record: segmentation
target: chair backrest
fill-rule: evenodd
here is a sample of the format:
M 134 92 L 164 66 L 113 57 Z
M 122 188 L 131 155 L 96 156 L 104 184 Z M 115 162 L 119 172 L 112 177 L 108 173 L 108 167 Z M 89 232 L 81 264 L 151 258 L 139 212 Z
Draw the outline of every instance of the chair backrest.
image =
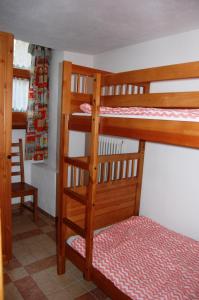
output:
M 12 158 L 12 162 L 11 164 L 12 168 L 11 175 L 12 177 L 19 176 L 20 178 L 20 182 L 24 182 L 24 169 L 23 152 L 23 146 L 22 139 L 18 139 L 20 140 L 17 142 L 12 143 L 12 154 L 11 152 Z

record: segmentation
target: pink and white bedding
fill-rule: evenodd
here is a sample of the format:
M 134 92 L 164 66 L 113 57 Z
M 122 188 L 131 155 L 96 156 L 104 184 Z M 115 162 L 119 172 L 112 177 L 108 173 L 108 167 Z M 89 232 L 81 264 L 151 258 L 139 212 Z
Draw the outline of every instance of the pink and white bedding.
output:
M 100 107 L 100 115 L 106 117 L 117 117 L 132 118 L 153 119 L 165 120 L 186 121 L 199 122 L 199 109 L 162 109 L 154 108 L 134 107 Z M 79 106 L 83 113 L 91 114 L 92 109 L 91 105 L 87 103 L 85 103 Z
M 101 272 L 104 276 L 112 281 L 117 288 L 134 300 L 145 300 L 149 299 L 158 300 L 188 299 L 190 300 L 199 299 L 199 242 L 167 229 L 148 218 L 144 217 L 131 217 L 131 218 L 116 224 L 97 234 L 94 239 L 93 266 Z M 85 243 L 83 238 L 79 237 L 72 241 L 71 245 L 75 249 L 83 256 L 85 256 Z

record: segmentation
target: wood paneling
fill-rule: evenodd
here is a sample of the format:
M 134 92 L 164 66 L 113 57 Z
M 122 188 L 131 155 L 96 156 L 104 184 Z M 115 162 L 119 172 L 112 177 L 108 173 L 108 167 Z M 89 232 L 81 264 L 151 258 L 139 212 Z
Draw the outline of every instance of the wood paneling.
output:
M 134 177 L 134 179 L 127 179 L 123 180 L 113 181 L 109 184 L 105 183 L 99 184 L 97 186 L 97 191 L 95 204 L 94 219 L 94 229 L 97 229 L 106 226 L 110 225 L 117 222 L 125 219 L 135 214 L 136 204 L 136 195 L 137 181 Z M 85 212 L 85 207 L 74 201 L 70 199 L 68 202 L 68 218 L 69 218 L 80 226 L 84 226 Z M 77 188 L 77 193 L 85 195 L 86 191 L 86 186 Z M 67 238 L 75 233 L 71 231 L 67 231 Z
M 1 135 L 0 149 L 0 205 L 2 216 L 2 235 L 3 253 L 3 257 L 4 261 L 8 261 L 11 257 L 12 253 L 12 244 L 11 221 L 11 162 L 10 160 L 11 146 L 12 106 L 12 89 L 13 67 L 12 69 L 13 61 L 13 36 L 10 34 L 0 32 L 0 96 L 0 137 Z

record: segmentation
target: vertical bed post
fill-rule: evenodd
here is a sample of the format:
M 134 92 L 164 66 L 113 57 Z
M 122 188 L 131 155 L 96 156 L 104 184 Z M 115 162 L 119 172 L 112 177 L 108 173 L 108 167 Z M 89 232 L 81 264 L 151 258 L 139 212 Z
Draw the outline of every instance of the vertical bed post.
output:
M 143 140 L 139 141 L 139 148 L 138 152 L 142 155 L 141 156 L 138 161 L 137 170 L 137 182 L 136 197 L 135 214 L 135 215 L 139 215 L 140 204 L 141 190 L 142 186 L 143 170 L 144 161 L 145 145 L 145 141 L 141 141 Z
M 57 270 L 58 274 L 63 274 L 65 271 L 65 245 L 67 233 L 67 228 L 63 222 L 63 218 L 66 214 L 67 204 L 67 195 L 64 194 L 64 189 L 67 185 L 68 177 L 67 164 L 64 163 L 64 157 L 68 155 L 69 141 L 69 133 L 68 126 L 69 116 L 71 109 L 71 84 L 72 66 L 72 62 L 63 61 L 62 80 L 62 87 L 61 110 L 60 130 L 59 163 L 58 185 L 57 198 L 57 208 L 58 218 L 57 235 L 58 239 L 57 252 Z
M 138 183 L 137 181 L 136 197 L 135 214 L 135 215 L 139 215 L 140 206 L 141 190 L 142 186 L 143 172 L 144 161 L 145 147 L 145 141 L 140 140 L 139 143 L 139 147 L 138 151 L 141 155 L 141 156 L 138 161 L 137 170 L 137 177 Z M 150 91 L 150 83 L 145 83 L 144 88 L 144 94 L 149 93 Z
M 86 254 L 85 275 L 84 273 L 86 279 L 90 281 L 91 275 L 92 260 L 93 248 L 93 241 L 94 211 L 96 196 L 97 175 L 98 163 L 98 147 L 99 127 L 99 123 L 100 119 L 99 114 L 100 101 L 101 85 L 101 74 L 96 74 L 94 78 L 94 87 L 92 103 L 92 112 L 91 135 L 90 153 L 89 170 L 89 177 L 88 194 L 88 198 L 86 208 L 85 228 L 86 230 Z

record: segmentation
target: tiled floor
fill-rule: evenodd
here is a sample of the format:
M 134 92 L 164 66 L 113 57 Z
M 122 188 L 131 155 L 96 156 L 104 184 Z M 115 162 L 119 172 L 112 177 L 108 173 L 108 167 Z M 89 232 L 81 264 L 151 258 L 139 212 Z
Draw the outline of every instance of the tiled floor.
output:
M 31 300 L 42 300 L 46 299 L 55 300 L 68 300 L 75 299 L 77 300 L 108 299 L 106 295 L 91 282 L 88 282 L 83 279 L 82 274 L 71 262 L 67 261 L 66 264 L 66 272 L 64 275 L 58 276 L 56 270 L 56 253 L 55 230 L 55 226 L 52 220 L 44 215 L 40 214 L 39 220 L 36 225 L 32 219 L 32 215 L 29 211 L 24 210 L 23 214 L 19 214 L 16 210 L 13 215 L 13 253 L 14 255 L 12 261 L 4 268 L 5 300 L 20 300 L 24 299 Z

